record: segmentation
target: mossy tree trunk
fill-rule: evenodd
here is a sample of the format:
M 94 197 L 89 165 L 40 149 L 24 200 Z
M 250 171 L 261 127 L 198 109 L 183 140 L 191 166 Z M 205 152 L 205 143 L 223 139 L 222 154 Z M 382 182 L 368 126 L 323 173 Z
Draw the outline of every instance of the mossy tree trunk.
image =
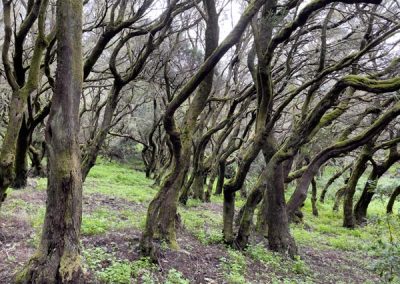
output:
M 253 222 L 254 212 L 257 206 L 261 201 L 263 196 L 262 191 L 265 186 L 264 175 L 260 175 L 259 180 L 258 178 L 257 184 L 250 193 L 246 200 L 246 202 L 243 206 L 241 210 L 241 214 L 239 222 L 239 227 L 237 235 L 235 241 L 235 245 L 240 249 L 245 249 L 248 245 L 250 234 L 252 230 Z
M 266 217 L 268 225 L 268 245 L 271 250 L 293 257 L 297 254 L 297 247 L 293 238 L 290 233 L 284 193 L 284 186 L 283 163 L 276 163 L 272 160 L 267 166 L 266 192 L 264 195 L 268 201 L 267 210 L 267 215 Z
M 218 175 L 216 188 L 215 193 L 215 195 L 221 195 L 221 194 L 223 190 L 225 178 L 226 164 L 226 160 L 219 160 L 218 163 Z
M 31 170 L 30 174 L 34 177 L 45 177 L 46 175 L 46 171 L 44 167 L 42 162 L 46 152 L 46 145 L 45 140 L 39 144 L 37 149 L 31 145 L 29 150 L 29 154 L 31 158 L 32 164 Z
M 393 209 L 394 203 L 396 199 L 400 194 L 400 186 L 398 186 L 393 192 L 388 202 L 386 209 L 387 214 L 391 214 L 393 213 Z
M 23 118 L 19 132 L 17 141 L 15 161 L 15 178 L 13 184 L 13 188 L 23 188 L 27 185 L 28 167 L 28 163 L 27 156 L 30 144 L 31 144 L 31 135 L 27 126 L 26 118 Z
M 311 198 L 312 208 L 312 213 L 314 216 L 318 216 L 317 199 L 317 184 L 315 178 L 312 181 L 312 194 Z
M 359 180 L 362 175 L 365 171 L 367 167 L 367 162 L 372 156 L 372 149 L 375 139 L 371 139 L 363 148 L 359 156 L 356 161 L 350 177 L 346 187 L 344 199 L 343 210 L 343 226 L 349 228 L 355 228 L 355 219 L 353 213 L 353 198 L 356 191 L 356 187 Z
M 82 0 L 58 0 L 57 5 L 57 66 L 55 87 L 49 119 L 46 129 L 46 138 L 48 149 L 49 174 L 47 192 L 46 212 L 40 244 L 36 253 L 30 260 L 24 269 L 17 275 L 16 283 L 84 283 L 81 264 L 80 231 L 82 211 L 82 182 L 80 161 L 81 157 L 78 140 L 79 126 L 79 106 L 82 87 L 83 70 L 81 41 L 82 37 Z
M 251 165 L 267 141 L 265 126 L 266 122 L 270 116 L 272 107 L 273 91 L 272 75 L 270 63 L 266 60 L 264 54 L 271 40 L 273 30 L 273 26 L 270 22 L 275 14 L 276 10 L 276 0 L 271 1 L 267 1 L 261 10 L 259 29 L 254 35 L 256 48 L 255 48 L 258 58 L 258 67 L 253 69 L 254 65 L 254 56 L 248 59 L 249 68 L 253 70 L 252 75 L 256 86 L 257 96 L 257 111 L 255 125 L 255 135 L 252 142 L 241 156 L 234 177 L 228 183 L 223 186 L 224 200 L 223 206 L 224 208 L 223 220 L 224 224 L 224 239 L 226 243 L 233 243 L 234 238 L 233 229 L 233 223 L 235 204 L 234 196 L 237 191 L 241 190 L 244 185 L 246 177 Z M 246 238 L 243 234 L 243 241 Z

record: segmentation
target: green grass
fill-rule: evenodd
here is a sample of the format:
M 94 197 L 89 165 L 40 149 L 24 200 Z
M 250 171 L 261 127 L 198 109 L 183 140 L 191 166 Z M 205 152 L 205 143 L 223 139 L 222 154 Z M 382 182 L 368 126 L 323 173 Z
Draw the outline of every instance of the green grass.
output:
M 144 173 L 135 171 L 128 167 L 120 164 L 102 161 L 91 170 L 84 185 L 84 192 L 89 194 L 98 193 L 110 196 L 122 198 L 132 202 L 141 203 L 152 201 L 151 200 L 157 191 L 151 186 L 153 182 L 145 177 Z
M 199 209 L 193 210 L 193 206 L 188 209 L 180 206 L 179 211 L 180 216 L 181 214 L 183 224 L 186 229 L 190 232 L 203 244 L 207 244 L 218 243 L 222 241 L 222 233 L 221 229 L 222 225 L 222 216 L 203 209 Z
M 228 249 L 228 254 L 227 258 L 221 258 L 221 261 L 225 278 L 227 282 L 227 283 L 238 284 L 243 284 L 248 283 L 244 277 L 247 265 L 247 261 L 246 258 L 241 252 Z
M 98 235 L 103 234 L 109 231 L 121 230 L 128 228 L 143 229 L 145 224 L 145 212 L 124 210 L 120 211 L 110 210 L 110 208 L 98 208 L 93 212 L 89 214 L 84 214 L 82 222 L 82 235 Z

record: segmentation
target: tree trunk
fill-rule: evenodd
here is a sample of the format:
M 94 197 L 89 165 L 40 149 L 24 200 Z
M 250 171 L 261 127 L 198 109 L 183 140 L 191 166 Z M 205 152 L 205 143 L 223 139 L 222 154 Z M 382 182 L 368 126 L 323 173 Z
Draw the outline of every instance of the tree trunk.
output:
M 256 186 L 249 195 L 247 199 L 245 204 L 241 210 L 241 215 L 239 228 L 235 242 L 236 246 L 240 249 L 243 249 L 247 247 L 251 230 L 253 223 L 253 218 L 255 209 L 262 199 L 262 183 L 260 183 L 259 186 Z
M 9 107 L 9 119 L 0 154 L 0 207 L 6 196 L 6 191 L 13 181 L 15 175 L 14 168 L 14 164 L 16 152 L 16 146 L 19 132 L 25 111 L 26 111 L 27 101 L 30 94 L 36 90 L 38 85 L 40 74 L 40 66 L 42 61 L 43 51 L 47 48 L 47 43 L 45 39 L 45 15 L 48 2 L 43 0 L 39 8 L 39 13 L 33 16 L 38 18 L 38 24 L 37 35 L 31 59 L 28 78 L 23 87 L 19 87 L 23 80 L 17 83 L 17 79 L 12 72 L 6 72 L 11 70 L 8 64 L 8 53 L 10 45 L 12 32 L 11 21 L 11 1 L 3 1 L 4 38 L 2 54 L 3 64 L 5 64 L 6 76 L 12 87 L 13 91 Z
M 257 218 L 256 229 L 257 233 L 264 237 L 267 237 L 268 235 L 268 221 L 266 217 L 268 213 L 268 199 L 264 197 L 263 197 L 261 201 L 261 203 L 260 207 L 258 211 Z
M 336 191 L 334 204 L 332 210 L 336 212 L 339 210 L 339 206 L 342 199 L 345 193 L 347 186 L 345 186 Z
M 230 192 L 224 191 L 223 194 L 224 194 L 223 213 L 223 231 L 224 241 L 225 243 L 230 245 L 233 243 L 234 237 L 233 228 L 235 209 L 235 192 Z
M 219 161 L 218 165 L 219 169 L 218 174 L 217 184 L 215 192 L 215 195 L 221 195 L 221 194 L 223 190 L 225 177 L 226 165 L 226 161 Z
M 268 223 L 268 245 L 271 250 L 274 251 L 289 255 L 291 257 L 297 256 L 297 248 L 293 237 L 290 235 L 288 218 L 286 210 L 284 191 L 284 180 L 282 163 L 274 163 L 272 160 L 267 167 L 268 175 L 266 181 L 266 193 L 263 195 L 268 199 L 267 214 L 266 218 Z
M 26 123 L 23 118 L 17 141 L 15 161 L 15 178 L 13 183 L 13 187 L 18 189 L 26 187 L 27 183 L 28 171 L 28 163 L 27 156 L 29 148 L 31 134 L 27 128 Z
M 46 149 L 46 144 L 44 141 L 39 145 L 40 149 L 37 149 L 32 146 L 31 145 L 29 151 L 32 163 L 31 167 L 30 174 L 33 177 L 44 177 L 46 176 L 46 172 L 42 164 L 42 161 L 45 155 Z
M 354 216 L 357 224 L 360 225 L 366 222 L 367 210 L 368 207 L 375 193 L 375 191 L 378 181 L 379 178 L 377 174 L 375 169 L 373 169 L 369 176 L 362 193 L 359 199 L 354 208 Z
M 187 172 L 187 176 L 189 176 L 189 179 L 185 178 L 183 179 L 183 183 L 180 196 L 179 197 L 179 201 L 182 205 L 186 205 L 190 195 L 191 187 L 194 181 L 194 174 L 193 172 L 189 172 L 189 169 L 187 169 L 188 173 Z
M 192 185 L 193 193 L 193 197 L 202 201 L 204 201 L 204 188 L 206 176 L 205 170 L 201 168 L 202 169 L 198 169 L 193 173 L 194 177 L 194 180 Z
M 176 239 L 175 220 L 177 209 L 179 193 L 184 181 L 184 178 L 189 167 L 189 163 L 178 156 L 171 174 L 166 179 L 158 193 L 149 205 L 146 220 L 146 226 L 141 239 L 140 246 L 143 254 L 149 256 L 154 259 L 157 259 L 157 251 L 154 245 L 154 240 L 166 241 L 172 249 L 177 249 L 178 245 Z
M 382 164 L 373 163 L 373 169 L 370 174 L 368 180 L 360 197 L 354 209 L 354 213 L 357 224 L 362 224 L 366 222 L 367 212 L 368 207 L 375 193 L 376 188 L 379 180 L 392 165 L 397 162 L 400 158 L 400 154 L 397 150 L 397 144 L 394 144 L 390 149 L 388 155 Z
M 387 206 L 386 210 L 387 214 L 392 214 L 393 212 L 393 206 L 396 199 L 400 194 L 400 186 L 398 186 L 394 191 L 391 196 L 387 205 Z
M 207 190 L 205 194 L 205 202 L 210 202 L 211 200 L 211 196 L 212 192 L 216 177 L 215 171 L 213 170 L 212 170 L 210 175 L 207 187 Z
M 9 120 L 0 155 L 0 208 L 6 197 L 6 191 L 13 181 L 15 177 L 14 165 L 15 161 L 16 149 L 16 145 L 17 143 L 19 130 L 22 123 L 23 116 L 26 106 L 25 98 L 21 98 L 20 92 L 13 92 L 11 100 L 9 110 L 10 108 Z
M 362 175 L 365 171 L 367 167 L 367 162 L 372 156 L 372 148 L 376 139 L 373 139 L 367 143 L 363 148 L 356 162 L 346 187 L 346 190 L 344 194 L 343 215 L 343 226 L 349 228 L 355 228 L 355 220 L 353 210 L 353 198 L 356 191 L 356 187 L 359 180 Z
M 318 216 L 317 199 L 317 185 L 315 179 L 315 177 L 312 181 L 312 195 L 311 199 L 312 207 L 312 213 L 314 216 Z
M 57 61 L 56 82 L 48 124 L 46 130 L 46 139 L 48 147 L 49 177 L 48 181 L 46 211 L 40 245 L 37 252 L 31 259 L 25 268 L 17 275 L 16 283 L 84 283 L 81 264 L 80 249 L 80 231 L 82 211 L 82 181 L 80 163 L 81 159 L 78 140 L 79 130 L 79 105 L 82 88 L 82 81 L 83 75 L 81 45 L 82 31 L 82 1 L 78 0 L 63 1 L 59 0 L 57 4 Z

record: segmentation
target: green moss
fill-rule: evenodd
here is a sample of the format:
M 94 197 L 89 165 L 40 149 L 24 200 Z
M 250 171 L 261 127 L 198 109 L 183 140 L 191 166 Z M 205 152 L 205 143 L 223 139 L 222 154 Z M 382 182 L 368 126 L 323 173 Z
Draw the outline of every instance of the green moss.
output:
M 74 274 L 82 269 L 81 264 L 81 256 L 75 252 L 70 252 L 66 251 L 61 258 L 60 263 L 60 269 L 59 269 L 63 282 L 67 283 L 72 281 L 73 279 L 74 281 Z
M 395 91 L 400 88 L 400 78 L 398 77 L 385 80 L 379 80 L 371 79 L 366 77 L 355 75 L 348 75 L 343 78 L 342 81 L 343 82 L 349 86 L 356 87 L 354 88 L 367 91 L 380 92 L 386 92 Z

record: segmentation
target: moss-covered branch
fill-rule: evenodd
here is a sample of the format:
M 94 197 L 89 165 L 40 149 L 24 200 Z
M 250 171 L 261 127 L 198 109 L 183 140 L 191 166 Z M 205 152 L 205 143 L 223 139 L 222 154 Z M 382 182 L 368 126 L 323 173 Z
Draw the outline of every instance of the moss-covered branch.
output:
M 342 82 L 348 86 L 360 90 L 373 93 L 383 93 L 392 92 L 396 91 L 400 89 L 400 77 L 393 78 L 385 80 L 381 80 L 371 79 L 370 78 L 356 75 L 348 75 L 341 79 Z

